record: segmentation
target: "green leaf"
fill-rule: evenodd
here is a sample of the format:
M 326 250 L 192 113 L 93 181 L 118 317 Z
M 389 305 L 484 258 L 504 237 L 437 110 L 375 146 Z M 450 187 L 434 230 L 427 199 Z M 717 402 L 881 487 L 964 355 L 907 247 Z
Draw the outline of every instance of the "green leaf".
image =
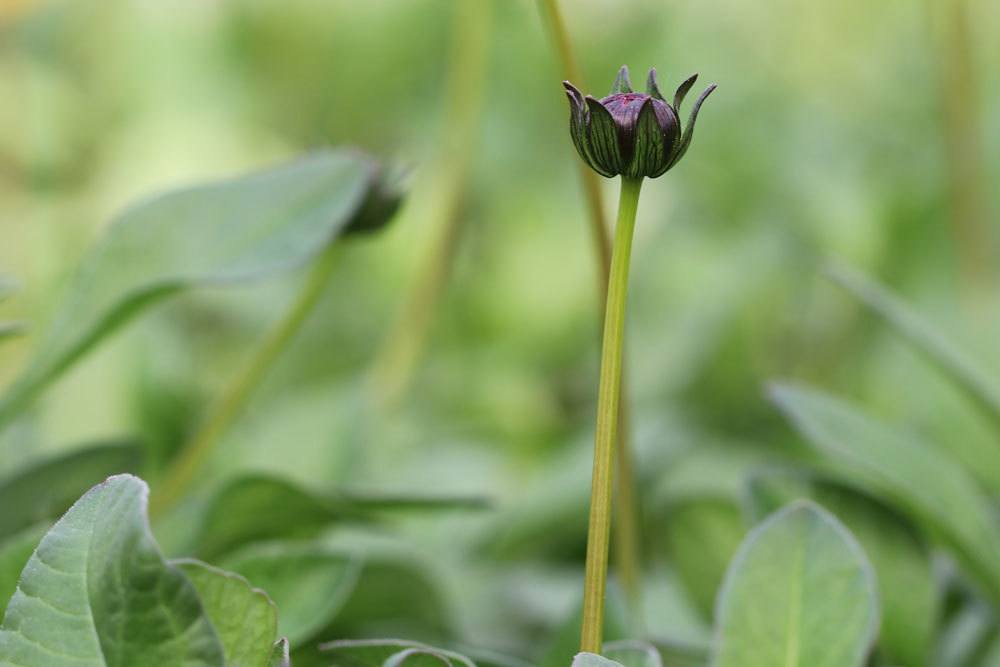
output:
M 0 543 L 0 600 L 7 601 L 13 596 L 21 573 L 34 551 L 39 542 L 51 526 L 50 522 L 43 522 L 29 527 L 13 535 L 9 536 Z
M 278 632 L 294 644 L 301 644 L 312 638 L 327 625 L 344 606 L 357 584 L 362 565 L 358 558 L 313 544 L 275 543 L 251 548 L 224 562 L 227 568 L 239 573 L 257 586 L 264 589 L 280 610 Z
M 171 561 L 171 565 L 179 568 L 194 586 L 225 650 L 226 665 L 233 667 L 267 667 L 271 659 L 277 632 L 277 609 L 265 592 L 252 586 L 244 577 L 206 564 L 193 559 L 180 559 Z
M 392 639 L 374 639 L 370 640 L 346 640 L 331 642 L 321 646 L 322 651 L 334 654 L 335 665 L 346 667 L 396 667 L 405 665 L 407 667 L 475 667 L 474 663 L 463 655 L 419 643 Z
M 290 481 L 264 474 L 254 474 L 238 478 L 224 486 L 211 501 L 200 529 L 197 550 L 202 557 L 213 559 L 247 543 L 280 538 L 313 537 L 333 523 L 361 519 L 370 521 L 375 513 L 403 509 L 447 509 L 485 506 L 484 500 L 476 498 L 444 498 L 365 495 L 354 493 L 333 493 L 321 494 L 304 488 Z
M 850 292 L 872 313 L 881 319 L 957 384 L 996 426 L 1000 428 L 1000 384 L 984 370 L 981 363 L 967 355 L 965 351 L 913 310 L 903 301 L 877 282 L 866 276 L 845 266 L 837 265 L 829 269 L 828 273 L 832 280 Z
M 1000 551 L 1000 529 L 995 520 L 993 506 L 967 471 L 939 450 L 916 437 L 904 434 L 861 413 L 848 404 L 818 391 L 799 386 L 776 384 L 771 387 L 771 398 L 808 441 L 827 456 L 830 461 L 864 489 L 907 515 L 931 537 L 943 542 L 955 555 L 967 573 L 996 604 L 1000 604 L 1000 568 L 996 556 Z
M 574 658 L 571 667 L 625 667 L 620 663 L 592 653 L 579 653 Z
M 22 469 L 15 471 L 0 483 L 0 537 L 9 535 L 46 519 L 54 519 L 62 513 L 81 495 L 95 484 L 113 474 L 135 471 L 141 459 L 141 447 L 130 443 L 91 446 L 33 463 Z
M 274 644 L 268 667 L 291 667 L 291 662 L 289 652 L 289 642 L 287 638 L 282 638 Z
M 89 490 L 48 532 L 25 567 L 17 589 L 8 606 L 0 634 L 0 663 L 32 667 L 132 667 L 152 664 L 161 667 L 221 667 L 224 663 L 222 645 L 201 605 L 196 590 L 181 571 L 165 563 L 150 532 L 146 517 L 147 485 L 135 477 L 120 474 Z
M 671 504 L 666 515 L 666 523 L 663 531 L 666 538 L 669 561 L 677 571 L 680 580 L 695 606 L 704 614 L 705 618 L 711 618 L 716 597 L 729 563 L 746 533 L 743 518 L 736 504 L 726 498 L 710 497 L 687 499 Z
M 924 667 L 929 664 L 931 647 L 938 615 L 938 595 L 931 554 L 908 521 L 879 502 L 838 484 L 791 471 L 775 471 L 758 474 L 749 481 L 748 493 L 760 513 L 769 514 L 786 504 L 797 499 L 812 499 L 835 514 L 857 538 L 875 568 L 882 618 L 878 652 L 890 664 Z
M 325 151 L 279 166 L 232 179 L 174 191 L 150 199 L 124 211 L 82 261 L 59 308 L 27 366 L 0 405 L 0 425 L 6 422 L 25 404 L 111 332 L 155 302 L 188 288 L 247 281 L 294 268 L 308 262 L 365 212 L 365 205 L 378 186 L 374 166 L 358 152 Z
M 860 667 L 868 656 L 878 631 L 878 607 L 873 573 L 865 555 L 849 531 L 828 512 L 809 502 L 797 502 L 778 512 L 754 529 L 744 542 L 732 563 L 718 601 L 713 667 Z

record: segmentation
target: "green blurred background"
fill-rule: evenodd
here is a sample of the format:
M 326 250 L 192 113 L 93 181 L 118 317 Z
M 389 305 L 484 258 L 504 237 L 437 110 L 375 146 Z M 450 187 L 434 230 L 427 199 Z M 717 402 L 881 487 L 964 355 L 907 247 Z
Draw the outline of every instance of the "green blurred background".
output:
M 278 470 L 306 483 L 480 493 L 496 498 L 503 518 L 562 488 L 576 511 L 586 490 L 596 384 L 599 309 L 594 259 L 561 87 L 562 70 L 536 3 L 525 0 L 205 0 L 0 1 L 0 273 L 15 277 L 23 289 L 0 307 L 0 319 L 26 320 L 32 334 L 0 349 L 0 382 L 12 380 L 84 251 L 123 205 L 156 191 L 245 171 L 324 145 L 354 144 L 408 169 L 411 195 L 391 229 L 348 244 L 321 307 L 227 438 L 226 456 L 213 467 L 217 480 L 244 468 Z M 1000 210 L 1000 66 L 1000 4 L 969 1 L 962 30 L 950 0 L 803 2 L 562 0 L 564 14 L 586 79 L 580 87 L 601 97 L 624 62 L 637 82 L 655 65 L 665 91 L 694 71 L 720 87 L 702 110 L 693 148 L 679 167 L 643 188 L 631 282 L 628 353 L 631 422 L 651 500 L 660 486 L 727 484 L 725 471 L 675 465 L 691 448 L 724 450 L 733 461 L 801 454 L 798 440 L 764 398 L 763 385 L 771 378 L 798 378 L 863 401 L 873 413 L 931 434 L 962 452 L 980 452 L 991 435 L 958 394 L 822 276 L 826 263 L 839 260 L 878 275 L 946 328 L 1000 364 L 996 212 Z M 33 415 L 0 438 L 0 469 L 11 469 L 24 458 L 97 439 L 137 433 L 148 442 L 153 460 L 165 460 L 288 302 L 302 275 L 237 288 L 196 291 L 158 307 L 90 356 L 44 396 Z M 463 229 L 449 277 L 412 382 L 396 409 L 359 448 L 348 448 L 364 377 L 436 239 L 452 202 Z M 556 551 L 571 564 L 552 606 L 563 610 L 576 591 L 575 566 L 584 534 L 574 524 Z M 516 520 L 489 523 L 509 552 L 518 554 Z M 482 104 L 467 138 L 461 115 L 476 96 L 482 86 Z M 1000 459 L 977 463 L 1000 492 Z M 609 213 L 616 197 L 615 183 L 603 181 Z M 524 587 L 523 596 L 545 597 L 541 588 Z

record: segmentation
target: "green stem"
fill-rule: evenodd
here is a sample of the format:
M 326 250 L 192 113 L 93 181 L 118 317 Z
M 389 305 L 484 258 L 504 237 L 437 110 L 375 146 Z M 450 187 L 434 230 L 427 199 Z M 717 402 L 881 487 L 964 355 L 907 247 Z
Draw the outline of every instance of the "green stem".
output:
M 432 208 L 440 221 L 441 227 L 428 255 L 420 267 L 395 321 L 375 358 L 370 376 L 371 390 L 377 405 L 384 409 L 392 408 L 405 393 L 419 362 L 432 323 L 455 261 L 465 220 L 461 210 L 461 204 L 476 147 L 486 70 L 488 63 L 491 3 L 480 0 L 456 2 L 452 36 L 446 117 L 449 123 L 442 142 L 445 146 L 438 170 L 441 175 L 439 195 Z
M 622 177 L 605 315 L 598 400 L 590 513 L 585 575 L 581 652 L 601 653 L 612 508 L 615 448 L 617 435 L 620 400 L 626 298 L 632 240 L 642 179 L 631 179 Z
M 315 262 L 306 280 L 292 305 L 284 316 L 262 341 L 247 364 L 231 384 L 197 431 L 182 448 L 151 499 L 150 512 L 153 516 L 161 515 L 180 500 L 221 438 L 244 409 L 253 392 L 314 309 L 321 296 L 335 266 L 336 252 L 339 246 L 331 244 Z
M 625 593 L 633 625 L 637 631 L 642 632 L 641 559 L 639 524 L 639 501 L 627 428 L 628 419 L 627 415 L 628 401 L 627 383 L 623 379 L 619 411 L 619 430 L 616 442 L 616 456 L 617 472 L 615 484 L 615 551 L 616 563 Z M 593 246 L 598 263 L 598 295 L 600 304 L 606 303 L 611 263 L 611 242 L 605 220 L 602 192 L 598 175 L 581 161 L 577 161 L 579 175 L 586 201 Z M 539 9 L 549 26 L 555 48 L 561 62 L 565 78 L 580 85 L 584 83 L 557 0 L 539 0 Z

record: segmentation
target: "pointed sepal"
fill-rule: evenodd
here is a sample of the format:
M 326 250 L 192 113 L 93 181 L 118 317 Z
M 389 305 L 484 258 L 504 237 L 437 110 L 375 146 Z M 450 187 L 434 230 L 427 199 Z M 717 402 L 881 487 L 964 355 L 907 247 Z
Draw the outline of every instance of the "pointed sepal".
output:
M 647 79 L 647 84 L 646 93 L 652 97 L 665 102 L 666 101 L 661 92 L 658 86 L 656 68 L 650 68 Z
M 701 107 L 704 102 L 717 86 L 714 83 L 707 88 L 701 94 L 693 107 L 687 124 L 683 131 L 683 135 L 675 155 L 670 162 L 670 167 L 674 166 L 684 155 L 687 151 L 692 141 L 694 129 L 697 117 Z
M 611 91 L 609 95 L 632 93 L 633 91 L 631 84 L 627 65 L 623 65 L 620 69 L 613 84 Z
M 683 82 L 680 85 L 675 92 L 673 105 L 678 114 L 680 113 L 680 108 L 685 97 L 696 81 L 699 75 L 696 72 Z

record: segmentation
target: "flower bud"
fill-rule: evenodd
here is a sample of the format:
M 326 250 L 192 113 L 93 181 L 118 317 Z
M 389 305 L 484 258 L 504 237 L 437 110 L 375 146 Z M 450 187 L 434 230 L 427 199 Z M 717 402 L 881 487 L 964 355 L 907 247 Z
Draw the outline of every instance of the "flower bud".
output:
M 610 95 L 600 100 L 589 95 L 585 97 L 568 81 L 563 82 L 571 108 L 570 127 L 572 140 L 583 160 L 598 173 L 608 178 L 620 175 L 628 178 L 659 177 L 676 164 L 686 152 L 692 140 L 694 126 L 701 105 L 716 86 L 710 85 L 696 101 L 686 128 L 682 131 L 678 110 L 685 96 L 696 80 L 697 74 L 690 77 L 677 88 L 672 105 L 663 98 L 657 86 L 655 69 L 650 69 L 646 94 L 632 91 L 627 65 L 619 71 Z

